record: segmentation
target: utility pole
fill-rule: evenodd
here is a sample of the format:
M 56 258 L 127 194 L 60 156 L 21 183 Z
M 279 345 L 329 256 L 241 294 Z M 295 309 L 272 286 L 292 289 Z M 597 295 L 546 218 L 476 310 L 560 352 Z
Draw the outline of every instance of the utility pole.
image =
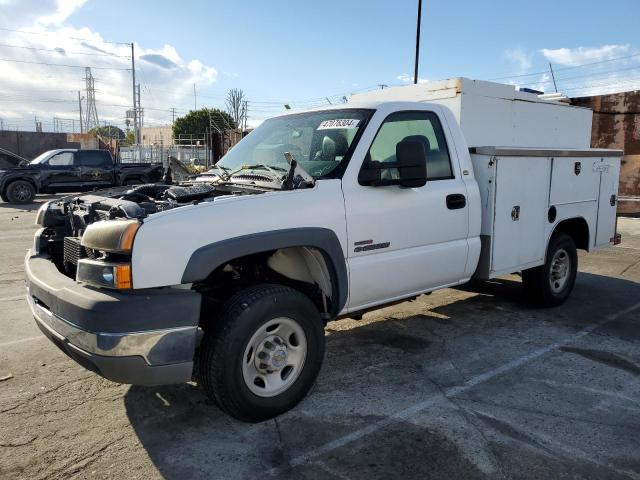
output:
M 139 143 L 139 134 L 137 112 L 136 90 L 135 67 L 135 59 L 134 44 L 132 41 L 131 46 L 131 53 L 132 75 L 132 84 L 133 106 L 134 134 L 134 141 L 136 144 Z
M 246 132 L 247 128 L 248 105 L 248 103 L 246 100 L 242 103 L 244 103 L 243 108 L 243 133 Z
M 376 86 L 380 87 L 381 91 L 382 90 L 387 87 L 389 86 L 386 84 L 379 84 Z
M 81 134 L 84 133 L 83 127 L 82 108 L 82 102 L 81 93 L 82 92 L 78 91 L 78 100 L 79 110 L 80 128 L 80 132 Z
M 197 100 L 196 89 L 196 85 L 194 82 L 193 86 L 194 96 L 194 110 L 197 110 Z
M 0 119 L 0 131 L 3 131 L 4 129 L 4 121 L 1 117 Z
M 414 72 L 414 84 L 418 84 L 418 72 L 419 58 L 420 38 L 421 16 L 422 0 L 418 0 L 417 28 L 416 37 L 415 61 Z
M 549 66 L 553 82 L 555 91 L 557 94 L 558 90 L 554 73 L 552 66 L 552 65 L 549 61 Z
M 172 118 L 172 126 L 175 122 L 175 107 L 173 107 L 171 108 Z

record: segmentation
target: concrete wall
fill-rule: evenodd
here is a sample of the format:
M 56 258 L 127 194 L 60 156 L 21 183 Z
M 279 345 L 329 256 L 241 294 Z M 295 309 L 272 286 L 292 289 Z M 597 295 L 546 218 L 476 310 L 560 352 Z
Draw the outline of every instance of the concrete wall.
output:
M 99 148 L 99 143 L 95 136 L 88 134 L 46 133 L 41 132 L 5 131 L 0 131 L 0 146 L 29 160 L 48 150 L 66 148 L 73 148 L 92 149 Z
M 173 144 L 173 135 L 171 126 L 161 126 L 159 127 L 144 127 L 140 129 L 141 139 L 141 143 L 146 145 L 150 145 L 154 144 L 159 145 L 169 146 Z

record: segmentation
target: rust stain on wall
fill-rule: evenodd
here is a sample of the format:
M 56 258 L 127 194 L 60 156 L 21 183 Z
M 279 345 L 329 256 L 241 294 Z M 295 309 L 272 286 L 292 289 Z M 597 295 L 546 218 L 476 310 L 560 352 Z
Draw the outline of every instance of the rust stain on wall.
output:
M 623 150 L 624 154 L 621 165 L 618 212 L 623 213 L 640 214 L 640 90 L 597 96 L 574 98 L 570 101 L 574 105 L 593 109 L 593 121 L 591 142 L 592 148 L 610 148 Z

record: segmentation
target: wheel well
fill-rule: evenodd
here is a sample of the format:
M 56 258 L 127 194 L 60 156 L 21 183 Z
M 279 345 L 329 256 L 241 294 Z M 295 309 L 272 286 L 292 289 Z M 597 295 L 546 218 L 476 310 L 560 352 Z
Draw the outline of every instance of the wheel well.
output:
M 555 228 L 552 235 L 562 232 L 572 237 L 578 249 L 589 250 L 589 227 L 585 219 L 581 217 L 567 219 L 558 223 Z
M 310 299 L 325 319 L 335 317 L 340 309 L 337 276 L 333 265 L 326 252 L 314 247 L 298 246 L 300 247 L 289 247 L 241 256 L 225 262 L 214 269 L 204 281 L 194 283 L 193 288 L 203 294 L 203 319 L 215 318 L 215 313 L 219 312 L 226 300 L 239 291 L 255 285 L 265 283 L 286 285 L 299 291 Z

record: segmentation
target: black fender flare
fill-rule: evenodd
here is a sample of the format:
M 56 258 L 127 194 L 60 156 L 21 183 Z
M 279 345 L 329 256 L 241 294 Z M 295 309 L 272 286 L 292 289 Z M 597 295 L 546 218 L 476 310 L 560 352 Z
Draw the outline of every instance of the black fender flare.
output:
M 191 283 L 205 280 L 215 269 L 234 259 L 248 255 L 291 247 L 306 247 L 315 248 L 321 252 L 330 272 L 333 291 L 337 293 L 337 301 L 332 303 L 331 313 L 335 316 L 343 309 L 346 304 L 348 295 L 348 276 L 345 255 L 335 232 L 331 229 L 316 227 L 302 227 L 262 232 L 226 239 L 200 247 L 190 257 L 182 277 L 182 283 Z

